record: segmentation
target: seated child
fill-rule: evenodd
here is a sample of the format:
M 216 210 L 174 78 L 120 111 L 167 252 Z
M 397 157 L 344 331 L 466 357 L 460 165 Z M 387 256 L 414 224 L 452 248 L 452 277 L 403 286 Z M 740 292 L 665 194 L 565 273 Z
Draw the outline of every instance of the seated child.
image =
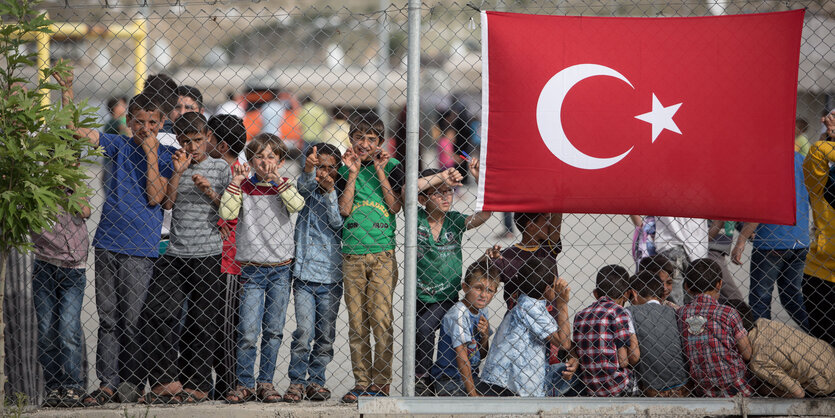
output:
M 623 305 L 627 301 L 629 292 L 629 274 L 625 268 L 617 265 L 606 265 L 597 272 L 596 287 L 593 293 L 597 300 L 590 306 L 582 310 L 575 315 L 573 330 L 573 339 L 581 370 L 580 376 L 590 392 L 590 396 L 624 396 L 629 394 L 632 386 L 632 374 L 629 367 L 636 364 L 641 356 L 637 338 L 631 330 L 631 317 Z
M 641 355 L 635 370 L 639 387 L 645 396 L 658 397 L 676 397 L 683 396 L 683 388 L 689 379 L 683 354 L 675 309 L 661 304 L 660 301 L 665 292 L 665 287 L 659 276 L 648 270 L 642 270 L 633 278 L 632 285 L 631 305 L 628 309 L 632 315 Z
M 300 211 L 295 228 L 295 262 L 293 268 L 293 288 L 297 329 L 292 333 L 291 354 L 288 374 L 290 384 L 284 396 L 285 402 L 295 403 L 305 398 L 314 401 L 323 401 L 330 398 L 331 392 L 325 387 L 326 367 L 332 361 L 334 353 L 333 345 L 336 331 L 336 323 L 343 291 L 342 278 L 341 232 L 343 221 L 339 212 L 338 199 L 335 184 L 341 164 L 341 154 L 337 146 L 318 142 L 308 149 L 303 172 L 298 183 L 299 192 L 305 199 L 305 207 Z
M 289 302 L 291 286 L 291 270 L 295 249 L 293 237 L 294 227 L 290 214 L 300 211 L 306 202 L 288 178 L 281 177 L 279 170 L 285 161 L 287 150 L 283 142 L 273 134 L 259 134 L 248 143 L 245 149 L 247 159 L 254 169 L 256 175 L 248 178 L 250 168 L 246 164 L 237 166 L 232 181 L 222 196 L 220 215 L 225 220 L 238 219 L 236 230 L 237 260 L 242 265 L 241 276 L 243 287 L 240 299 L 236 371 L 238 386 L 225 395 L 227 403 L 241 403 L 251 399 L 256 391 L 258 399 L 267 403 L 281 402 L 284 398 L 274 389 L 273 381 L 278 353 L 282 340 L 286 309 Z M 261 335 L 259 368 L 257 378 L 254 374 L 258 336 Z
M 720 266 L 714 261 L 709 259 L 698 259 L 692 263 L 685 274 L 684 286 L 694 299 L 679 310 L 679 325 L 684 351 L 688 359 L 690 377 L 693 381 L 696 394 L 711 397 L 730 397 L 740 394 L 747 397 L 752 395 L 752 390 L 746 378 L 746 362 L 750 360 L 752 352 L 750 343 L 740 317 L 736 310 L 728 306 L 719 304 L 717 300 L 722 284 L 722 274 Z
M 663 255 L 654 255 L 642 259 L 638 266 L 638 271 L 647 270 L 660 279 L 663 285 L 663 295 L 658 301 L 663 305 L 678 309 L 680 306 L 672 302 L 669 298 L 673 288 L 673 275 L 676 267 L 671 263 L 667 257 Z
M 479 391 L 484 395 L 493 396 L 545 396 L 546 376 L 546 369 L 548 362 L 548 343 L 560 346 L 564 340 L 569 338 L 569 326 L 565 315 L 563 323 L 558 323 L 547 310 L 547 304 L 552 303 L 560 310 L 565 310 L 568 302 L 570 289 L 565 280 L 556 276 L 556 264 L 552 259 L 530 258 L 524 264 L 518 274 L 526 279 L 520 283 L 517 302 L 513 309 L 506 315 L 498 329 L 493 344 L 485 360 Z M 575 370 L 568 369 L 563 376 L 569 380 Z
M 741 316 L 743 325 L 748 331 L 748 336 L 752 349 L 752 355 L 748 368 L 766 386 L 763 390 L 765 396 L 774 395 L 786 397 L 801 398 L 808 396 L 829 396 L 835 392 L 835 347 L 800 330 L 782 322 L 761 318 L 754 321 L 752 309 L 741 300 L 729 300 L 728 304 L 736 309 Z
M 482 260 L 474 263 L 468 267 L 462 286 L 465 295 L 463 299 L 452 306 L 443 318 L 438 349 L 438 358 L 431 370 L 434 378 L 435 394 L 443 396 L 477 396 L 476 387 L 478 376 L 477 368 L 482 358 L 486 355 L 488 350 L 489 326 L 487 306 L 495 295 L 499 285 L 498 272 L 488 261 Z

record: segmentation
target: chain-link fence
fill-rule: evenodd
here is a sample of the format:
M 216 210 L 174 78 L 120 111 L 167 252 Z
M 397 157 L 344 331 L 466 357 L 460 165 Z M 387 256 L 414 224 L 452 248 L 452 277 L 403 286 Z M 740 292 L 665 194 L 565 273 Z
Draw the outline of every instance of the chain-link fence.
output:
M 68 216 L 53 233 L 38 237 L 35 256 L 12 258 L 6 290 L 9 389 L 51 406 L 94 405 L 111 402 L 184 403 L 210 398 L 235 403 L 256 399 L 266 402 L 335 399 L 354 403 L 359 396 L 401 395 L 405 376 L 419 396 L 488 394 L 534 396 L 829 396 L 835 388 L 831 211 L 826 169 L 805 183 L 820 185 L 806 192 L 800 163 L 826 154 L 823 115 L 832 108 L 835 2 L 752 2 L 730 1 L 636 2 L 605 1 L 425 3 L 420 7 L 419 186 L 416 237 L 417 296 L 411 305 L 404 300 L 406 172 L 407 5 L 358 1 L 329 6 L 271 1 L 78 1 L 43 3 L 55 25 L 50 41 L 28 44 L 54 60 L 67 59 L 75 65 L 74 95 L 100 107 L 101 133 L 85 133 L 104 150 L 100 163 L 88 167 L 93 190 L 90 217 Z M 694 16 L 777 11 L 806 7 L 797 95 L 798 225 L 793 227 L 650 216 L 474 213 L 481 110 L 480 10 L 549 14 L 621 16 Z M 404 346 L 404 306 L 415 307 L 415 347 Z M 153 136 L 161 145 L 153 159 L 147 145 Z M 556 268 L 566 283 L 549 282 Z M 414 371 L 402 364 L 413 357 Z

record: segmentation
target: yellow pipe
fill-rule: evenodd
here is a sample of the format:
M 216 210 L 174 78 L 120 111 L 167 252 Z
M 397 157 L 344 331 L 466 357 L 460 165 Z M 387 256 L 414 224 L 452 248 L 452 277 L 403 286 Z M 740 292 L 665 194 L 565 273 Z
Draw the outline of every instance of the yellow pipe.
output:
M 134 71 L 135 73 L 135 81 L 134 90 L 135 94 L 141 93 L 143 88 L 145 78 L 148 71 L 147 58 L 148 60 L 147 39 L 147 19 L 136 19 L 134 22 L 136 29 L 132 34 L 135 45 L 134 49 L 135 61 Z
M 44 71 L 48 69 L 50 65 L 50 43 L 51 35 L 48 33 L 39 32 L 36 36 L 37 50 L 37 65 L 39 70 L 39 74 L 38 76 L 40 81 L 50 81 L 48 80 L 43 80 Z M 41 106 L 45 107 L 50 105 L 49 89 L 41 89 L 40 92 L 42 95 L 41 102 Z

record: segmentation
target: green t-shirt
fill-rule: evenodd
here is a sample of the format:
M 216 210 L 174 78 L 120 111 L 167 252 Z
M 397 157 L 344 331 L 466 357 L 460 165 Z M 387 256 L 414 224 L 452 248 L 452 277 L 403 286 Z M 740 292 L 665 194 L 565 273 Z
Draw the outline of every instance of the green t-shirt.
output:
M 433 238 L 426 211 L 422 208 L 418 209 L 417 240 L 417 294 L 420 301 L 427 303 L 433 303 L 451 300 L 457 300 L 458 293 L 461 287 L 461 281 L 463 264 L 462 257 L 462 242 L 463 234 L 466 230 L 466 222 L 467 216 L 458 212 L 447 212 L 440 232 L 437 241 Z
M 388 207 L 384 199 L 382 189 L 373 164 L 367 163 L 362 165 L 356 179 L 354 200 L 351 214 L 344 221 L 342 232 L 342 253 L 347 254 L 373 254 L 395 249 L 396 215 Z M 396 159 L 391 158 L 386 166 L 385 171 L 393 190 L 398 192 L 402 185 L 402 168 Z M 344 190 L 344 184 L 348 176 L 348 169 L 344 165 L 339 168 L 341 178 L 340 190 Z M 393 175 L 396 167 L 399 174 Z

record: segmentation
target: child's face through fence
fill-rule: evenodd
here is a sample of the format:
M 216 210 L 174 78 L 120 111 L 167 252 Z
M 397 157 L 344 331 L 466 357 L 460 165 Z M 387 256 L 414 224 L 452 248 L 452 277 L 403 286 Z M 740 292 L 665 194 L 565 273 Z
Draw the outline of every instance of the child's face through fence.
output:
M 319 154 L 318 159 L 319 159 L 319 163 L 316 169 L 316 179 L 320 186 L 327 188 L 328 184 L 322 184 L 328 182 L 329 182 L 331 186 L 338 175 L 338 161 L 335 156 L 326 154 Z
M 471 280 L 471 284 L 463 283 L 463 290 L 466 292 L 464 298 L 467 304 L 476 309 L 483 309 L 490 303 L 497 291 L 497 283 L 483 276 Z
M 663 300 L 667 300 L 672 291 L 673 285 L 673 279 L 671 275 L 664 270 L 660 270 L 658 274 L 658 278 L 662 281 L 664 287 Z
M 127 114 L 127 125 L 135 137 L 141 140 L 143 140 L 148 137 L 156 137 L 162 125 L 162 115 L 160 111 L 156 110 L 152 111 L 147 111 L 138 109 Z
M 351 138 L 353 152 L 359 157 L 361 161 L 371 161 L 379 151 L 380 139 L 377 134 L 372 131 L 363 133 L 359 132 L 354 132 Z
M 454 195 L 454 190 L 448 186 L 444 185 L 437 188 L 427 191 L 428 195 L 425 205 L 428 211 L 433 211 L 438 210 L 443 212 L 447 212 L 450 210 Z
M 263 181 L 268 179 L 271 173 L 273 173 L 283 164 L 283 160 L 279 159 L 278 155 L 276 155 L 270 145 L 266 145 L 263 149 L 253 155 L 252 161 L 249 162 L 253 168 L 258 179 Z
M 208 157 L 207 150 L 209 143 L 206 136 L 207 136 L 205 132 L 200 132 L 196 133 L 188 133 L 177 136 L 177 140 L 182 149 L 192 157 L 192 164 L 201 162 Z

